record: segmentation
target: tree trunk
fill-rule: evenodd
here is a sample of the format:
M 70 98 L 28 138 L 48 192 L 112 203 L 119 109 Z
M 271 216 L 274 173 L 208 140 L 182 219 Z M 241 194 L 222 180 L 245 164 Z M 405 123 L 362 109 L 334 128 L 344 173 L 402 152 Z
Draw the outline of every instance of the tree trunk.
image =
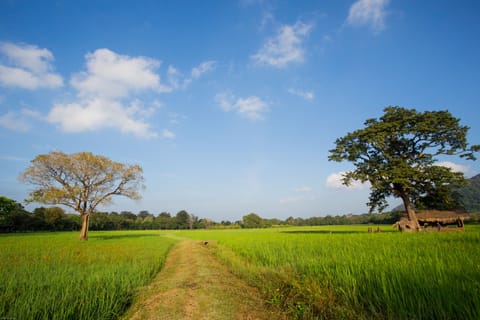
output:
M 407 194 L 402 194 L 401 197 L 404 204 L 405 209 L 407 213 L 409 224 L 411 230 L 409 231 L 420 231 L 421 229 L 417 218 L 416 213 L 411 202 Z
M 82 226 L 81 231 L 80 240 L 88 240 L 88 236 L 89 218 L 90 214 L 88 213 L 84 213 L 81 215 L 82 219 Z

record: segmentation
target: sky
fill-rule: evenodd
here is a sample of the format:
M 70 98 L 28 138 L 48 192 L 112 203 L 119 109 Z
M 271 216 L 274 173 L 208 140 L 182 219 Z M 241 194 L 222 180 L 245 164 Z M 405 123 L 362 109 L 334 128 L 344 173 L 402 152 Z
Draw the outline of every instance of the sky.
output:
M 469 127 L 468 142 L 480 144 L 480 2 L 476 0 L 340 0 L 290 1 L 261 0 L 151 1 L 138 0 L 52 1 L 0 0 L 0 195 L 22 202 L 33 188 L 18 181 L 18 177 L 36 156 L 58 150 L 67 153 L 87 151 L 124 163 L 141 165 L 146 187 L 139 202 L 117 197 L 104 211 L 148 211 L 156 215 L 164 211 L 174 214 L 182 209 L 202 218 L 235 221 L 252 211 L 265 218 L 307 217 L 367 212 L 369 186 L 358 184 L 348 188 L 340 184 L 341 173 L 354 168 L 350 163 L 328 162 L 328 156 L 337 138 L 363 127 L 365 119 L 381 117 L 386 106 L 400 106 L 420 111 L 447 110 Z M 480 173 L 480 163 L 454 158 L 438 160 L 470 177 Z M 390 199 L 393 207 L 401 202 L 397 199 Z M 28 209 L 42 204 L 30 204 Z

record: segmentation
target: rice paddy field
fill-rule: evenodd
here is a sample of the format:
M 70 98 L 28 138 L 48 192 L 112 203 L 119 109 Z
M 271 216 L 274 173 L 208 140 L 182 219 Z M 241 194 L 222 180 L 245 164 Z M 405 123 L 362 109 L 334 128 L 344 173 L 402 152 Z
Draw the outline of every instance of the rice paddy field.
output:
M 79 242 L 77 232 L 0 235 L 0 319 L 116 319 L 124 312 L 137 288 L 146 285 L 161 268 L 167 253 L 175 240 L 159 236 L 158 232 L 129 232 L 91 232 L 88 242 Z
M 288 310 L 293 319 L 480 319 L 480 226 L 467 226 L 466 232 L 432 232 L 408 234 L 391 231 L 391 227 L 383 226 L 381 233 L 368 234 L 366 226 L 325 227 L 278 229 L 189 232 L 182 232 L 184 236 L 218 240 L 217 254 L 240 276 L 248 280 L 250 284 L 259 287 L 272 303 Z
M 128 308 L 133 296 L 147 284 L 161 268 L 172 245 L 183 238 L 208 241 L 211 249 L 234 273 L 262 291 L 267 301 L 288 311 L 292 319 L 480 319 L 480 226 L 467 226 L 465 232 L 402 234 L 385 227 L 381 233 L 367 233 L 367 226 L 342 226 L 265 229 L 170 231 L 135 231 L 91 232 L 88 242 L 78 242 L 78 233 L 52 233 L 0 235 L 0 318 L 33 319 L 116 319 Z

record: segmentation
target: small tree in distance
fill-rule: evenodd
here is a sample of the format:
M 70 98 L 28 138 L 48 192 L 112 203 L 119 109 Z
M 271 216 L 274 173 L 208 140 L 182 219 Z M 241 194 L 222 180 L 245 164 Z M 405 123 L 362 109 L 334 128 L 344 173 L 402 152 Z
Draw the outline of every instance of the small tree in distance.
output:
M 88 234 L 89 218 L 95 211 L 98 205 L 105 205 L 111 203 L 113 196 L 125 196 L 132 199 L 140 199 L 139 189 L 143 187 L 142 167 L 135 165 L 127 165 L 113 161 L 105 157 L 86 152 L 81 152 L 68 155 L 62 152 L 56 151 L 50 153 L 37 156 L 20 176 L 21 181 L 32 184 L 36 187 L 29 195 L 27 202 L 36 202 L 54 205 L 64 205 L 73 209 L 81 215 L 82 221 L 80 240 L 88 240 Z
M 245 228 L 263 228 L 264 226 L 264 219 L 262 218 L 258 215 L 254 213 L 250 213 L 242 217 L 242 227 Z
M 453 172 L 448 167 L 435 165 L 438 155 L 454 155 L 471 160 L 475 160 L 474 152 L 480 150 L 480 144 L 469 147 L 466 138 L 469 127 L 460 125 L 458 119 L 454 117 L 447 111 L 428 111 L 420 113 L 413 109 L 392 106 L 384 108 L 384 115 L 378 119 L 369 119 L 365 121 L 365 128 L 349 133 L 345 136 L 336 140 L 336 147 L 330 151 L 329 160 L 340 162 L 345 160 L 354 163 L 355 169 L 343 175 L 343 183 L 348 186 L 355 180 L 371 183 L 371 191 L 369 201 L 370 213 L 377 207 L 381 212 L 387 205 L 386 198 L 390 196 L 398 197 L 402 200 L 408 216 L 410 230 L 421 230 L 414 209 L 414 204 L 424 198 L 433 195 L 444 198 L 439 200 L 448 202 L 449 193 L 442 192 L 446 185 L 462 185 L 465 181 L 463 173 Z

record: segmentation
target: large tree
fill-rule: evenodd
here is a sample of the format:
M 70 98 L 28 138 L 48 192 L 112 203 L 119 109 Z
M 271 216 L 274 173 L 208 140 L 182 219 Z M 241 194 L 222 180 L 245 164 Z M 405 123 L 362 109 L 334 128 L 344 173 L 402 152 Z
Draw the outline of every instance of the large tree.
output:
M 82 216 L 81 240 L 88 240 L 89 217 L 95 212 L 98 205 L 105 205 L 111 202 L 113 196 L 125 196 L 132 199 L 140 199 L 139 189 L 143 188 L 142 168 L 137 165 L 128 165 L 112 161 L 105 157 L 86 152 L 82 152 L 71 154 L 56 151 L 48 154 L 39 155 L 32 161 L 30 166 L 21 174 L 20 179 L 35 186 L 27 201 L 55 205 L 64 205 L 77 211 Z
M 469 146 L 466 138 L 469 127 L 458 124 L 460 120 L 454 117 L 447 111 L 434 111 L 418 112 L 414 109 L 390 106 L 384 109 L 384 115 L 378 119 L 374 118 L 365 121 L 365 128 L 349 133 L 343 137 L 336 140 L 336 147 L 330 151 L 329 160 L 341 162 L 345 160 L 354 163 L 355 169 L 344 174 L 343 183 L 348 186 L 355 180 L 371 183 L 371 191 L 368 204 L 371 212 L 377 208 L 381 211 L 387 207 L 387 197 L 392 196 L 400 198 L 403 202 L 409 221 L 409 227 L 413 230 L 420 230 L 414 207 L 415 203 L 428 196 L 448 196 L 443 190 L 446 185 L 461 185 L 465 180 L 462 173 L 453 171 L 445 166 L 435 165 L 439 155 L 454 155 L 471 160 L 475 160 L 474 152 L 480 149 L 479 145 Z

